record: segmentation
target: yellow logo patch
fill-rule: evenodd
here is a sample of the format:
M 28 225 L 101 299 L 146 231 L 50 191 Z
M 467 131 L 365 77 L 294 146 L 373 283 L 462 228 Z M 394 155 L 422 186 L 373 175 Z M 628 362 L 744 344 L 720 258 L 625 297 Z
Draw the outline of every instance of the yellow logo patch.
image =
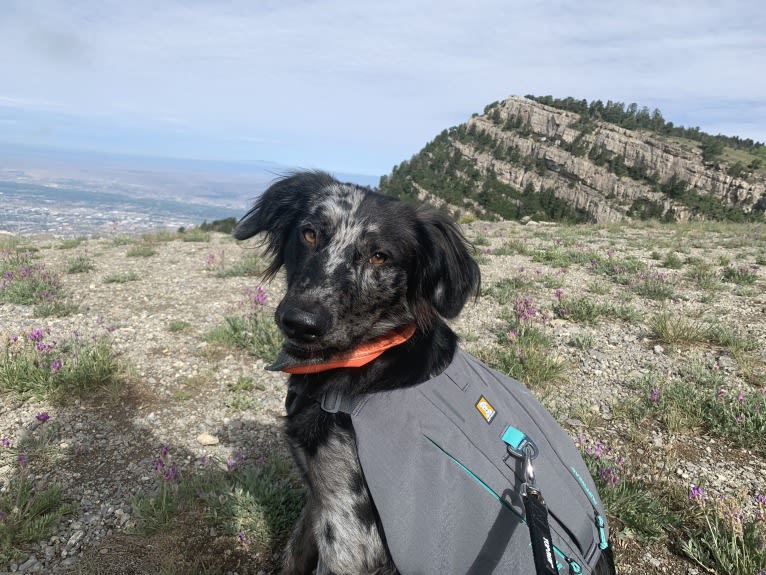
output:
M 484 396 L 481 396 L 475 405 L 476 408 L 488 424 L 492 422 L 496 414 L 496 412 L 494 408 Z

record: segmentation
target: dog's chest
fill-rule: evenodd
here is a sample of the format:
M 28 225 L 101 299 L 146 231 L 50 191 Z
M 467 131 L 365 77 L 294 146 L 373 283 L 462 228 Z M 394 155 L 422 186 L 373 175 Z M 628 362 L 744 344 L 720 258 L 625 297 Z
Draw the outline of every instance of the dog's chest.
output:
M 321 555 L 327 562 L 332 571 L 347 573 L 364 573 L 380 567 L 387 563 L 387 555 L 376 523 L 373 505 L 359 463 L 353 431 L 335 427 L 328 431 L 326 438 L 310 456 L 305 450 L 301 453 L 314 504 L 314 514 L 313 530 Z

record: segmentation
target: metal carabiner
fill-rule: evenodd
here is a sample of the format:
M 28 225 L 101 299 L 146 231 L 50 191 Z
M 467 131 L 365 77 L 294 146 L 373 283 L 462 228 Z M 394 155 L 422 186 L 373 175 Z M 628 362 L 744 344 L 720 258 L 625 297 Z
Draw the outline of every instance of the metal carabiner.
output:
M 528 444 L 523 447 L 523 464 L 524 482 L 527 486 L 534 487 L 535 483 L 535 475 L 534 468 L 532 461 L 534 454 L 534 448 Z

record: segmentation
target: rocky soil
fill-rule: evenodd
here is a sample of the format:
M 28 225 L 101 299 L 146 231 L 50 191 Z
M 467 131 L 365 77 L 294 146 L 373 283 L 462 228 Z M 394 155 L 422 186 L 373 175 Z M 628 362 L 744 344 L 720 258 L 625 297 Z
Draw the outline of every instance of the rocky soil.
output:
M 59 524 L 54 535 L 26 549 L 23 555 L 0 567 L 0 573 L 172 573 L 172 556 L 185 552 L 177 538 L 165 533 L 147 539 L 130 532 L 135 523 L 132 497 L 157 487 L 151 466 L 163 444 L 169 446 L 182 470 L 207 454 L 223 461 L 241 454 L 249 460 L 285 451 L 279 431 L 286 377 L 266 371 L 261 359 L 206 343 L 201 336 L 222 323 L 226 314 L 240 312 L 246 289 L 260 283 L 255 277 L 216 277 L 216 272 L 248 255 L 254 247 L 214 234 L 209 242 L 159 242 L 153 257 L 127 257 L 128 248 L 108 238 L 88 240 L 74 249 L 61 249 L 59 240 L 29 239 L 21 243 L 37 247 L 40 262 L 60 273 L 65 287 L 79 305 L 79 313 L 65 318 L 34 318 L 31 307 L 0 304 L 0 340 L 38 328 L 49 329 L 52 338 L 78 333 L 97 336 L 108 333 L 125 369 L 121 385 L 64 404 L 20 399 L 12 393 L 0 394 L 0 437 L 14 444 L 47 433 L 46 461 L 30 470 L 39 482 L 58 483 L 77 510 Z M 567 361 L 566 380 L 538 390 L 544 401 L 573 437 L 581 436 L 633 454 L 644 463 L 647 481 L 670 477 L 682 490 L 703 482 L 712 493 L 766 493 L 766 461 L 756 454 L 699 433 L 670 433 L 656 426 L 636 431 L 614 412 L 615 405 L 636 395 L 634 382 L 647 372 L 672 373 L 695 353 L 704 362 L 720 366 L 732 387 L 758 386 L 758 381 L 745 381 L 737 362 L 724 350 L 712 347 L 670 348 L 649 339 L 646 320 L 664 308 L 693 317 L 714 317 L 762 342 L 752 355 L 757 374 L 766 361 L 766 277 L 760 268 L 756 285 L 744 291 L 729 283 L 711 299 L 684 279 L 684 270 L 662 270 L 674 276 L 679 297 L 667 302 L 625 296 L 627 291 L 578 264 L 563 268 L 533 261 L 533 251 L 572 236 L 589 250 L 637 255 L 652 268 L 660 266 L 651 251 L 680 250 L 681 259 L 696 256 L 715 263 L 725 256 L 738 265 L 752 266 L 766 242 L 763 228 L 735 227 L 696 233 L 693 227 L 576 228 L 475 222 L 465 230 L 477 242 L 485 289 L 508 277 L 523 275 L 530 280 L 518 295 L 534 298 L 539 308 L 549 312 L 556 301 L 554 285 L 564 293 L 588 295 L 600 283 L 598 300 L 629 304 L 639 312 L 637 321 L 605 319 L 593 326 L 552 318 L 545 327 L 555 341 L 552 352 Z M 454 326 L 472 352 L 491 349 L 511 304 L 502 305 L 486 294 L 468 306 Z M 627 536 L 618 543 L 620 573 L 701 573 L 662 545 L 638 545 Z M 234 546 L 214 532 L 191 526 L 183 544 L 209 546 L 213 555 Z M 256 384 L 246 408 L 234 400 L 232 389 L 241 377 L 254 377 Z M 86 273 L 66 274 L 68 262 L 80 254 L 92 259 L 96 269 Z M 238 573 L 265 573 L 270 561 L 255 558 Z M 104 283 L 106 276 L 134 270 L 139 279 L 124 283 Z M 497 255 L 511 240 L 528 246 L 528 254 Z M 15 472 L 14 461 L 0 458 L 0 483 Z M 266 286 L 270 306 L 280 298 L 280 279 Z M 732 239 L 744 234 L 756 239 L 733 246 Z M 188 322 L 188 328 L 172 332 L 170 322 Z M 576 338 L 588 338 L 589 346 L 572 346 Z M 45 411 L 51 418 L 42 424 L 34 416 Z

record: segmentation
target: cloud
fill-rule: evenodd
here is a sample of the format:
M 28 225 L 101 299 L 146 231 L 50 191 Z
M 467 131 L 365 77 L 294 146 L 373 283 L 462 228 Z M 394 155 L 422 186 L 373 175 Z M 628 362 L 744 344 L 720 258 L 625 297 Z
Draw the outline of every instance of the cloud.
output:
M 10 0 L 0 21 L 0 74 L 9 81 L 0 86 L 0 106 L 32 109 L 44 101 L 49 109 L 102 124 L 146 129 L 155 138 L 182 132 L 205 153 L 234 153 L 281 161 L 274 153 L 332 162 L 331 168 L 385 170 L 414 153 L 443 129 L 461 122 L 491 102 L 513 94 L 539 94 L 631 102 L 658 108 L 673 122 L 747 129 L 755 139 L 766 139 L 766 119 L 761 104 L 766 100 L 766 79 L 759 71 L 766 56 L 766 7 L 756 0 L 735 0 L 725 4 L 704 0 L 608 2 L 604 0 L 522 2 L 518 0 L 443 1 L 405 0 L 359 3 L 348 0 L 268 1 L 233 0 L 226 3 L 199 0 L 133 1 L 102 0 L 38 1 Z M 677 121 L 668 110 L 682 110 L 687 105 L 700 116 Z M 750 121 L 737 121 L 737 114 L 751 115 Z

